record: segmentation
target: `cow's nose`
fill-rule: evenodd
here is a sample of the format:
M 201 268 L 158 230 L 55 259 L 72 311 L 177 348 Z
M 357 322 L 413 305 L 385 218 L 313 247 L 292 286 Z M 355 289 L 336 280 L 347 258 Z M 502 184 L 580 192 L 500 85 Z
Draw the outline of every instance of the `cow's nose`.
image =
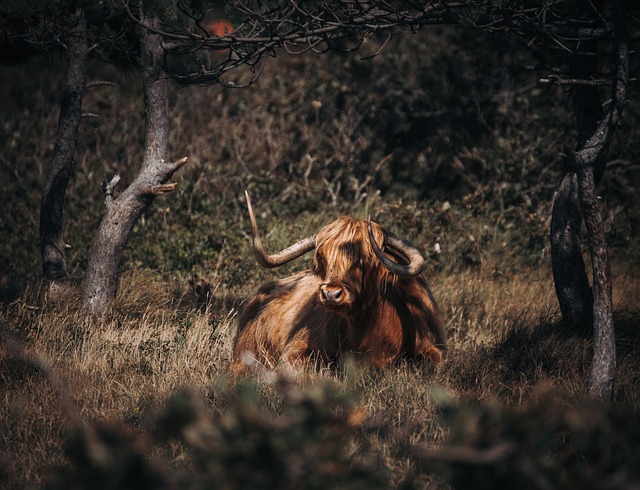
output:
M 343 290 L 341 287 L 333 285 L 321 285 L 321 293 L 322 299 L 325 304 L 337 305 L 341 303 L 343 299 Z

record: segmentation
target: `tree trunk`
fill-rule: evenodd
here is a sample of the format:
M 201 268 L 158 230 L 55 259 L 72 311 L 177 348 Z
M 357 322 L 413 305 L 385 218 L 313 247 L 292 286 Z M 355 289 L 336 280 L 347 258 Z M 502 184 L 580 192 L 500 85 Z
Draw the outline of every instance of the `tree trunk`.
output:
M 49 168 L 49 172 L 43 192 L 40 217 L 40 245 L 44 279 L 52 281 L 63 281 L 68 277 L 65 250 L 67 246 L 63 238 L 63 208 L 66 189 L 72 170 L 76 143 L 82 112 L 82 104 L 86 86 L 86 65 L 88 54 L 88 43 L 86 33 L 87 22 L 83 10 L 79 9 L 75 16 L 75 22 L 67 41 L 67 55 L 68 65 L 63 90 L 63 95 L 53 155 Z
M 615 379 L 616 359 L 615 335 L 612 318 L 612 292 L 609 262 L 603 224 L 597 208 L 595 186 L 604 171 L 614 130 L 620 120 L 626 97 L 626 88 L 628 81 L 628 52 L 624 22 L 624 0 L 613 0 L 617 54 L 614 87 L 611 104 L 605 114 L 595 85 L 583 85 L 572 88 L 572 98 L 578 126 L 579 138 L 577 152 L 567 151 L 575 174 L 565 176 L 561 190 L 555 198 L 553 219 L 557 221 L 552 227 L 552 253 L 555 246 L 560 248 L 570 242 L 572 247 L 578 247 L 572 251 L 572 262 L 568 260 L 567 271 L 563 271 L 562 254 L 557 255 L 553 260 L 556 287 L 562 308 L 569 308 L 564 320 L 584 321 L 587 313 L 570 304 L 564 305 L 559 293 L 582 291 L 577 295 L 584 294 L 584 264 L 579 272 L 571 269 L 583 260 L 579 249 L 579 216 L 574 214 L 580 210 L 573 196 L 578 196 L 586 227 L 592 266 L 592 276 L 593 290 L 591 314 L 594 332 L 594 355 L 589 378 L 589 393 L 595 399 L 606 400 L 611 398 Z M 596 46 L 582 43 L 583 53 L 577 56 L 572 68 L 576 77 L 586 81 L 590 80 L 590 74 L 595 73 L 595 61 L 589 61 L 587 49 L 591 50 L 592 59 Z M 572 295 L 566 295 L 564 299 L 569 301 Z M 584 301 L 584 297 L 577 297 L 578 302 Z M 579 276 L 571 278 L 572 272 Z
M 581 250 L 580 235 L 582 216 L 579 203 L 578 183 L 576 173 L 566 173 L 556 194 L 553 205 L 551 227 L 551 250 L 552 268 L 555 287 L 563 319 L 566 325 L 573 330 L 590 328 L 592 323 L 592 295 Z
M 589 377 L 589 393 L 592 398 L 604 401 L 612 399 L 616 370 L 616 355 L 615 334 L 612 317 L 612 292 L 610 268 L 602 221 L 596 207 L 593 170 L 594 162 L 601 156 L 589 158 L 594 153 L 589 146 L 590 141 L 597 147 L 602 141 L 603 152 L 608 153 L 609 146 L 615 127 L 619 124 L 625 102 L 629 77 L 629 55 L 626 32 L 624 0 L 612 0 L 614 16 L 616 44 L 616 71 L 614 87 L 608 114 L 602 119 L 595 132 L 593 139 L 588 142 L 582 155 L 577 159 L 581 201 L 588 233 L 593 273 L 594 305 L 594 356 Z
M 616 368 L 616 356 L 615 335 L 612 317 L 612 295 L 611 276 L 607 248 L 602 220 L 597 208 L 593 167 L 581 164 L 578 173 L 578 179 L 580 191 L 580 199 L 584 214 L 585 223 L 588 233 L 593 273 L 594 308 L 593 312 L 594 334 L 594 355 L 591 367 L 589 382 L 589 393 L 594 399 L 603 400 L 611 399 Z
M 593 298 L 586 271 L 582 253 L 580 236 L 582 217 L 579 201 L 578 184 L 575 168 L 568 168 L 555 197 L 552 215 L 551 230 L 551 252 L 553 273 L 556 292 L 564 321 L 571 329 L 587 330 L 591 328 L 593 320 Z M 583 150 L 593 136 L 604 116 L 602 102 L 596 85 L 574 85 L 571 89 L 571 98 L 575 114 L 578 133 L 577 152 Z M 597 42 L 591 41 L 581 41 L 579 50 L 574 54 L 571 64 L 571 78 L 584 80 L 588 80 L 597 73 Z M 608 145 L 606 151 L 600 152 L 590 164 L 594 166 L 595 184 L 599 181 L 605 169 L 608 152 Z
M 81 293 L 83 310 L 104 315 L 116 294 L 120 265 L 125 247 L 132 229 L 136 222 L 157 196 L 175 189 L 175 184 L 166 184 L 169 178 L 186 162 L 186 158 L 170 163 L 166 161 L 168 145 L 169 116 L 168 103 L 168 81 L 161 77 L 162 48 L 160 36 L 140 27 L 140 35 L 145 113 L 145 146 L 143 160 L 140 171 L 133 181 L 117 198 L 113 199 L 113 191 L 120 178 L 116 176 L 110 183 L 103 182 L 106 211 L 94 238 Z M 150 25 L 157 25 L 157 21 L 151 18 Z

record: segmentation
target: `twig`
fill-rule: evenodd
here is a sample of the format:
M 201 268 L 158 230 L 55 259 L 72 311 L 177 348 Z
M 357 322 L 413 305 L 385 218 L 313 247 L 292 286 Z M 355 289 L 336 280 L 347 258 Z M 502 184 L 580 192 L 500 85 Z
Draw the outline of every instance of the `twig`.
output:
M 108 182 L 106 176 L 104 176 L 102 182 L 102 186 L 104 197 L 105 207 L 109 208 L 113 201 L 113 192 L 115 188 L 118 184 L 122 178 L 117 174 Z
M 614 82 L 610 79 L 580 79 L 562 78 L 556 75 L 550 75 L 545 78 L 541 78 L 538 83 L 545 84 L 550 84 L 560 86 L 574 85 L 595 86 L 599 86 L 612 85 Z
M 433 448 L 422 446 L 413 446 L 412 451 L 417 458 L 424 461 L 425 460 L 481 466 L 485 466 L 495 464 L 505 460 L 515 452 L 515 448 L 513 444 L 506 442 L 501 442 L 493 446 L 485 449 L 477 449 L 472 447 L 456 446 L 444 446 Z
M 112 86 L 116 86 L 116 84 L 112 82 L 106 81 L 96 81 L 88 83 L 87 82 L 86 88 L 87 90 L 92 88 L 109 86 L 110 87 Z

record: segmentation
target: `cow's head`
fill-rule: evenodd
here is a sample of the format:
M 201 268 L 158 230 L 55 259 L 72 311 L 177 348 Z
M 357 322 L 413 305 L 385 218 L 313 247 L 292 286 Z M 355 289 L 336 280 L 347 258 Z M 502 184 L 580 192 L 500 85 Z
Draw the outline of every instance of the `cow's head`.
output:
M 398 277 L 416 276 L 422 273 L 426 264 L 418 250 L 407 241 L 385 230 L 377 224 L 367 220 L 342 217 L 321 229 L 317 234 L 308 237 L 273 255 L 266 255 L 263 248 L 249 197 L 245 191 L 251 223 L 254 250 L 259 263 L 264 267 L 271 268 L 282 265 L 314 249 L 316 250 L 312 262 L 312 271 L 320 280 L 318 299 L 324 307 L 346 314 L 356 308 L 366 307 L 368 303 L 375 300 L 377 290 Z

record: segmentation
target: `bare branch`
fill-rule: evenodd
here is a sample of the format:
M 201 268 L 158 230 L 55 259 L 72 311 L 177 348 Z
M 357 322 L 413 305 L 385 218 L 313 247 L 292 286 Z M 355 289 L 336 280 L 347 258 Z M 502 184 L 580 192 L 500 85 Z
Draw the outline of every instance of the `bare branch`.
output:
M 172 167 L 172 172 L 174 172 L 181 168 L 181 167 L 187 163 L 188 159 L 188 157 L 184 157 L 182 158 L 169 164 L 170 167 Z
M 167 54 L 193 54 L 203 50 L 219 53 L 224 50 L 228 55 L 223 59 L 217 58 L 208 65 L 200 64 L 188 73 L 176 73 L 169 70 L 173 78 L 184 83 L 220 83 L 222 75 L 241 66 L 255 68 L 266 55 L 274 55 L 279 48 L 288 53 L 298 54 L 311 50 L 321 53 L 335 49 L 351 51 L 359 48 L 364 39 L 379 31 L 390 34 L 393 29 L 408 27 L 415 30 L 421 26 L 448 24 L 468 25 L 491 32 L 516 34 L 529 45 L 544 43 L 570 53 L 576 49 L 577 41 L 591 39 L 612 39 L 614 35 L 614 21 L 595 12 L 586 20 L 572 17 L 562 2 L 549 2 L 533 7 L 500 5 L 484 0 L 466 0 L 455 2 L 433 1 L 428 2 L 406 1 L 397 3 L 381 0 L 373 2 L 362 1 L 350 2 L 285 2 L 273 8 L 249 7 L 240 0 L 228 2 L 242 22 L 235 26 L 235 32 L 213 37 L 194 19 L 193 31 L 167 32 L 157 29 L 153 31 L 163 36 Z M 582 81 L 542 79 L 542 83 L 569 84 L 586 83 Z M 335 45 L 337 40 L 352 40 L 351 46 Z M 143 24 L 127 6 L 128 15 L 137 23 Z M 237 82 L 225 81 L 228 86 L 238 86 Z M 605 81 L 591 81 L 587 83 L 604 84 L 610 83 Z
M 543 84 L 547 84 L 559 86 L 579 85 L 592 86 L 600 86 L 613 85 L 613 81 L 609 79 L 580 79 L 562 78 L 556 75 L 549 75 L 545 78 L 540 78 L 539 83 Z
M 116 86 L 116 84 L 112 82 L 106 81 L 100 80 L 102 81 L 96 81 L 88 83 L 87 82 L 86 88 L 87 90 L 92 88 L 110 86 L 108 87 L 115 86 Z
M 120 176 L 116 174 L 108 183 L 106 176 L 103 177 L 102 184 L 102 188 L 103 190 L 105 207 L 109 208 L 113 201 L 113 192 L 115 188 L 121 180 Z
M 150 187 L 146 193 L 153 195 L 160 195 L 168 193 L 172 191 L 177 187 L 177 183 L 170 183 L 168 184 L 163 184 L 157 185 Z
M 495 464 L 505 460 L 515 453 L 515 448 L 513 444 L 506 442 L 501 442 L 493 446 L 485 449 L 479 449 L 471 447 L 459 446 L 444 446 L 433 448 L 422 446 L 415 446 L 412 452 L 420 459 L 424 461 L 437 461 L 453 463 L 458 463 L 477 466 L 483 466 Z

